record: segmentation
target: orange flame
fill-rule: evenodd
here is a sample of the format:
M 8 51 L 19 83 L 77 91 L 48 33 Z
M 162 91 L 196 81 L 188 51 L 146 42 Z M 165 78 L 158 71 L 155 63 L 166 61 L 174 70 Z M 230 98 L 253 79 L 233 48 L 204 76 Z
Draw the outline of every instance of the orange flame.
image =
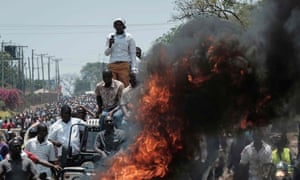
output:
M 110 180 L 108 179 L 121 180 L 151 179 L 154 177 L 164 177 L 168 170 L 168 166 L 172 159 L 172 154 L 173 152 L 182 148 L 180 143 L 181 139 L 181 129 L 182 127 L 181 122 L 176 116 L 171 113 L 174 108 L 170 101 L 172 95 L 170 90 L 170 86 L 165 81 L 171 82 L 174 79 L 171 73 L 167 71 L 166 76 L 160 76 L 156 74 L 152 76 L 146 86 L 148 89 L 141 100 L 138 111 L 138 120 L 142 125 L 142 130 L 137 136 L 135 142 L 129 146 L 126 153 L 121 153 L 117 155 L 112 159 L 110 168 L 104 173 L 100 175 L 102 180 Z

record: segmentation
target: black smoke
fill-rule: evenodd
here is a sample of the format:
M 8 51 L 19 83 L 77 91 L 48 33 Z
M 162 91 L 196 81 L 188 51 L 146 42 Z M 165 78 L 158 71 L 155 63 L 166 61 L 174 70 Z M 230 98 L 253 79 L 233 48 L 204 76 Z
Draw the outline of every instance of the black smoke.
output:
M 299 84 L 299 27 L 300 23 L 299 8 L 300 2 L 295 0 L 285 1 L 268 0 L 253 12 L 254 16 L 251 26 L 246 28 L 234 23 L 210 17 L 202 17 L 196 18 L 186 23 L 179 28 L 170 44 L 155 44 L 146 57 L 147 65 L 143 75 L 146 81 L 152 74 L 157 73 L 161 75 L 163 83 L 169 84 L 167 73 L 171 70 L 177 80 L 168 85 L 172 88 L 172 102 L 177 108 L 175 113 L 185 121 L 189 132 L 192 130 L 196 131 L 217 132 L 222 129 L 230 127 L 234 124 L 238 123 L 247 111 L 247 121 L 257 125 L 270 123 L 278 117 L 284 116 L 296 107 L 286 106 L 297 93 Z M 199 76 L 210 77 L 198 85 L 190 83 L 187 78 L 189 74 L 193 77 Z M 219 73 L 214 72 L 214 63 L 210 61 L 212 54 L 225 59 L 218 64 Z M 182 59 L 188 59 L 187 65 L 183 65 Z M 212 46 L 216 47 L 211 55 L 209 51 Z M 242 76 L 240 70 L 246 71 Z
M 161 77 L 160 81 L 171 89 L 171 102 L 176 109 L 171 113 L 184 121 L 183 134 L 184 155 L 178 153 L 171 166 L 178 167 L 178 163 L 183 164 L 188 161 L 189 152 L 197 146 L 198 141 L 197 137 L 199 133 L 212 134 L 217 134 L 224 130 L 235 128 L 243 118 L 249 123 L 255 126 L 267 125 L 274 122 L 279 118 L 291 118 L 290 114 L 300 113 L 299 77 L 300 73 L 300 0 L 295 0 L 282 1 L 278 0 L 266 0 L 252 12 L 253 16 L 249 27 L 242 27 L 238 24 L 212 17 L 197 17 L 178 28 L 170 44 L 159 43 L 153 46 L 145 58 L 146 63 L 140 74 L 145 83 L 155 74 Z M 170 72 L 175 79 L 170 80 Z M 202 81 L 196 81 L 197 77 L 201 77 Z

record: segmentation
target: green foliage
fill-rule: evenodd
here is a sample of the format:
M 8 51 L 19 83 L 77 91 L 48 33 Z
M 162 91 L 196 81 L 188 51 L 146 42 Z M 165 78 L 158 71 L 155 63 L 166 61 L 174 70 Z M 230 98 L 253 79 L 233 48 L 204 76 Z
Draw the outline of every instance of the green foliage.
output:
M 171 28 L 168 32 L 163 34 L 162 36 L 157 39 L 156 38 L 156 42 L 169 43 L 171 43 L 174 37 L 174 35 L 178 29 L 180 27 L 175 27 Z
M 248 24 L 250 11 L 255 5 L 255 3 L 252 3 L 248 1 L 236 0 L 176 0 L 175 3 L 178 14 L 177 16 L 174 16 L 174 19 L 178 19 L 182 20 L 185 19 L 189 19 L 198 16 L 214 16 L 220 18 L 238 22 L 244 26 Z
M 90 82 L 80 79 L 77 79 L 75 82 L 75 87 L 74 94 L 76 95 L 80 95 L 85 93 L 85 92 L 90 90 Z
M 5 108 L 5 105 L 4 100 L 3 102 L 0 98 L 0 110 Z
M 76 80 L 74 86 L 74 93 L 77 95 L 82 94 L 86 91 L 94 90 L 93 88 L 98 82 L 102 80 L 102 75 L 101 75 L 103 70 L 106 66 L 106 64 L 98 62 L 94 63 L 87 63 L 81 70 L 81 77 L 77 79 Z
M 0 84 L 7 88 L 16 88 L 21 89 L 23 88 L 24 76 L 20 71 L 20 68 L 18 68 L 18 64 L 15 60 L 14 62 L 12 58 L 8 53 L 4 52 L 0 52 Z M 2 76 L 3 74 L 3 78 Z M 2 81 L 3 79 L 3 83 Z
M 193 18 L 199 16 L 214 16 L 222 19 L 226 19 L 230 21 L 236 21 L 242 25 L 246 27 L 249 23 L 249 18 L 251 14 L 251 10 L 257 6 L 262 0 L 255 1 L 256 3 L 251 1 L 235 0 L 175 0 L 175 8 L 178 12 L 178 14 L 173 16 L 173 20 L 184 20 Z M 168 43 L 172 42 L 174 35 L 178 30 L 180 26 L 171 28 L 168 32 L 164 34 L 155 41 L 157 42 Z
M 99 62 L 95 62 L 97 63 L 88 63 L 82 68 L 80 72 L 81 72 L 81 75 L 82 79 L 90 82 L 96 82 L 100 81 L 100 79 L 102 71 L 104 65 L 102 66 L 103 65 Z

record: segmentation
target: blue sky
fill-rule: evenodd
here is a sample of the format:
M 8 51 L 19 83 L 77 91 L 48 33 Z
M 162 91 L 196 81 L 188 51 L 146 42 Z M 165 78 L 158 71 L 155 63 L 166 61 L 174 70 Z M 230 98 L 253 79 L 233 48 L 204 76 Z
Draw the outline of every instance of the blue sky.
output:
M 61 74 L 79 73 L 81 68 L 88 62 L 97 62 L 107 60 L 103 53 L 105 45 L 105 38 L 108 33 L 113 31 L 112 22 L 114 18 L 121 17 L 125 19 L 127 24 L 126 31 L 132 34 L 136 40 L 136 44 L 146 51 L 150 48 L 154 40 L 181 22 L 176 22 L 172 21 L 172 16 L 178 12 L 173 8 L 175 8 L 174 0 L 129 0 L 125 1 L 111 0 L 25 0 L 0 0 L 1 4 L 0 19 L 0 40 L 6 42 L 10 41 L 16 45 L 22 45 L 29 46 L 25 49 L 25 58 L 31 54 L 31 49 L 34 49 L 37 54 L 46 53 L 57 58 L 63 59 L 60 63 L 60 70 Z M 51 71 L 54 73 L 54 64 L 52 63 Z

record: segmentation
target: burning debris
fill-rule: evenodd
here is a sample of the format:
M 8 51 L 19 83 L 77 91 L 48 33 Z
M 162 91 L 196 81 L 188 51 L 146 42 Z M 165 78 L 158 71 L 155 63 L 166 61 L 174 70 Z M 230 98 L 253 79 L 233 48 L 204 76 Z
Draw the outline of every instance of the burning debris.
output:
M 130 144 L 125 152 L 119 154 L 111 160 L 110 165 L 106 171 L 100 174 L 101 179 L 152 179 L 156 178 L 167 179 L 174 179 L 178 163 L 185 164 L 190 160 L 188 151 L 189 147 L 197 143 L 197 138 L 193 139 L 198 133 L 213 134 L 229 129 L 245 128 L 249 126 L 259 126 L 269 124 L 275 118 L 284 115 L 281 110 L 298 89 L 299 83 L 300 57 L 299 50 L 300 2 L 293 0 L 288 1 L 267 1 L 260 14 L 266 22 L 262 22 L 264 26 L 257 21 L 253 26 L 246 30 L 236 24 L 213 18 L 200 18 L 192 20 L 181 27 L 175 35 L 174 41 L 169 45 L 158 44 L 152 47 L 151 51 L 146 58 L 147 65 L 140 75 L 144 77 L 143 84 L 143 93 L 139 94 L 140 98 L 136 103 L 135 121 L 140 124 L 140 131 L 133 137 L 134 141 Z

